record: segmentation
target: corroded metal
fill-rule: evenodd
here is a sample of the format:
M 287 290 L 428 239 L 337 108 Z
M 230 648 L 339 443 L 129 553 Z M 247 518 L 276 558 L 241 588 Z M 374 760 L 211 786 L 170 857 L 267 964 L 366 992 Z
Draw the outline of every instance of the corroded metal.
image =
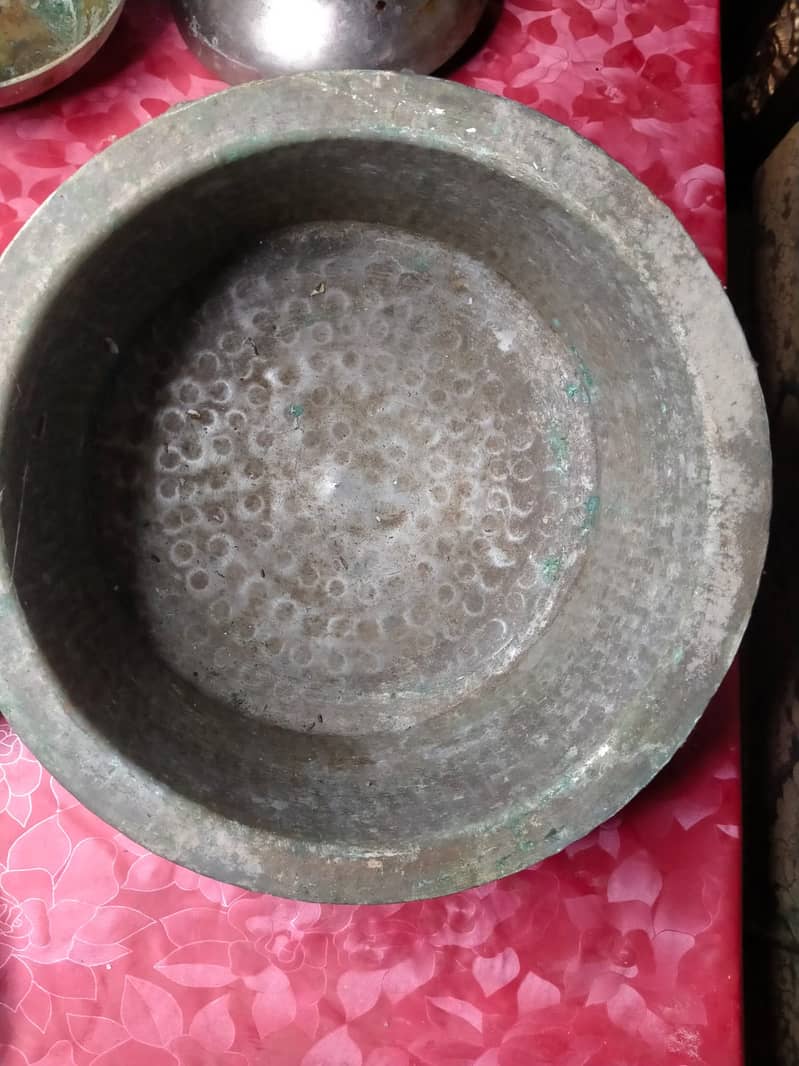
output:
M 117 22 L 125 0 L 0 0 L 0 108 L 20 103 L 51 89 L 75 73 L 93 56 L 106 40 Z
M 212 876 L 284 895 L 335 901 L 377 901 L 440 894 L 511 872 L 566 845 L 619 808 L 661 767 L 687 735 L 730 663 L 752 604 L 766 542 L 770 461 L 763 406 L 752 362 L 719 283 L 672 215 L 623 169 L 570 130 L 511 102 L 438 80 L 364 72 L 300 76 L 253 84 L 182 108 L 155 121 L 91 161 L 30 221 L 0 264 L 5 320 L 0 339 L 3 549 L 0 553 L 0 701 L 32 749 L 78 797 L 138 841 Z
M 769 24 L 753 56 L 749 71 L 740 86 L 741 109 L 742 117 L 749 120 L 757 118 L 799 61 L 799 1 L 787 0 Z

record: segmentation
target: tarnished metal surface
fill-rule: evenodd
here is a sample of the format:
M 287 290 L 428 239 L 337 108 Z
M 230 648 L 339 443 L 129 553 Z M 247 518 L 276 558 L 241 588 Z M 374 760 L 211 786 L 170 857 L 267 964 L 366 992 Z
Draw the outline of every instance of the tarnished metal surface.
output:
M 120 14 L 125 0 L 0 0 L 0 107 L 10 106 L 31 98 L 54 87 L 76 72 L 94 55 L 108 37 Z
M 187 43 L 210 69 L 227 82 L 237 83 L 289 73 L 322 69 L 370 69 L 407 70 L 425 74 L 436 70 L 456 53 L 474 31 L 488 0 L 235 0 L 173 0 L 176 18 Z
M 767 428 L 753 366 L 721 287 L 673 216 L 623 169 L 569 130 L 512 103 L 445 82 L 390 74 L 345 73 L 278 79 L 215 96 L 159 119 L 90 162 L 25 228 L 0 264 L 5 319 L 0 341 L 3 535 L 0 646 L 15 649 L 3 664 L 0 700 L 32 749 L 87 804 L 147 846 L 219 878 L 282 894 L 327 900 L 373 901 L 435 895 L 511 872 L 575 839 L 626 802 L 685 739 L 732 658 L 752 602 L 765 546 L 769 492 Z
M 778 13 L 769 24 L 752 58 L 751 69 L 740 86 L 741 108 L 741 117 L 747 120 L 755 120 L 788 77 L 799 59 L 799 3 L 795 0 L 785 0 Z
M 597 482 L 589 406 L 570 397 L 564 386 L 561 339 L 530 313 L 527 301 L 489 267 L 439 242 L 388 228 L 349 222 L 293 226 L 181 293 L 138 341 L 109 395 L 97 450 L 98 480 L 107 496 L 106 548 L 119 567 L 119 582 L 132 589 L 164 659 L 211 697 L 236 703 L 257 719 L 349 736 L 412 727 L 473 693 L 543 629 L 590 544 L 576 499 L 588 500 Z M 531 420 L 530 411 L 547 405 L 547 419 Z M 535 365 L 518 357 L 535 351 Z

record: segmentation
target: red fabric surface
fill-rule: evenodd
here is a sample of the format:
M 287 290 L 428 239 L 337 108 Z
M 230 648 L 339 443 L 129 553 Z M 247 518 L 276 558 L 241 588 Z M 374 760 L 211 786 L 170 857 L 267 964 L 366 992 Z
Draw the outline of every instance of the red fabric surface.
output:
M 100 822 L 55 783 L 6 726 L 0 728 L 0 1056 L 3 1066 L 238 1066 L 297 1063 L 301 1066 L 654 1066 L 733 1066 L 740 1061 L 738 696 L 735 678 L 729 680 L 687 745 L 652 785 L 616 818 L 560 855 L 500 882 L 443 899 L 395 906 L 337 907 L 289 902 L 218 884 L 155 857 Z M 624 163 L 676 212 L 719 273 L 724 264 L 724 213 L 716 0 L 513 0 L 483 51 L 455 76 L 468 83 L 515 98 L 569 124 Z M 110 44 L 82 74 L 46 98 L 0 116 L 0 246 L 5 244 L 40 202 L 91 155 L 174 103 L 219 88 L 184 48 L 162 2 L 132 0 Z

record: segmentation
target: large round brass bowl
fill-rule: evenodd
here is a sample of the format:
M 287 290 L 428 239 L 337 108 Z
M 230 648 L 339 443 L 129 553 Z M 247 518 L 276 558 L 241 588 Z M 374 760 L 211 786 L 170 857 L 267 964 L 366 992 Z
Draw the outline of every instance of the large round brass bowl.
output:
M 662 767 L 689 733 L 732 661 L 753 600 L 765 550 L 769 499 L 768 432 L 754 366 L 720 284 L 674 217 L 622 168 L 570 130 L 509 101 L 437 80 L 381 73 L 333 73 L 251 84 L 172 111 L 102 153 L 52 196 L 16 239 L 1 262 L 0 409 L 3 543 L 0 552 L 0 705 L 42 762 L 91 809 L 149 848 L 219 879 L 283 895 L 330 901 L 383 901 L 437 895 L 510 873 L 565 846 L 616 811 Z
M 0 0 L 0 108 L 15 105 L 48 91 L 74 74 L 88 62 L 105 42 L 118 21 L 125 0 Z

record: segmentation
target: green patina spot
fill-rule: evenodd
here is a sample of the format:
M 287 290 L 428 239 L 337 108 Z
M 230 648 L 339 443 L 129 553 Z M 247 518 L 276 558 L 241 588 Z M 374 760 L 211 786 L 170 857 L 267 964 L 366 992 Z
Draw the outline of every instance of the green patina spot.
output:
M 583 532 L 586 533 L 595 527 L 598 518 L 600 506 L 600 496 L 592 495 L 585 501 L 585 517 L 583 525 Z
M 560 575 L 562 564 L 561 559 L 556 556 L 549 556 L 544 559 L 541 564 L 541 570 L 544 580 L 549 583 L 554 583 Z
M 673 653 L 672 658 L 675 665 L 679 665 L 683 662 L 685 657 L 685 653 L 683 648 L 676 648 Z
M 560 322 L 559 318 L 555 317 L 551 321 L 552 328 L 555 330 L 559 330 L 561 326 L 561 322 Z
M 568 458 L 569 454 L 568 439 L 564 436 L 554 427 L 550 432 L 547 439 L 549 447 L 558 469 L 562 473 L 568 471 Z
M 665 415 L 666 414 L 667 414 L 669 409 L 667 405 L 665 403 L 661 403 L 660 408 L 661 413 Z
M 575 371 L 577 381 L 568 381 L 565 386 L 566 395 L 570 398 L 588 404 L 592 403 L 596 393 L 596 384 L 592 374 L 585 363 L 581 361 Z M 569 349 L 572 354 L 577 355 L 577 350 L 574 345 L 570 345 Z
M 302 417 L 304 413 L 304 406 L 298 403 L 294 403 L 289 406 L 288 411 L 289 416 L 295 419 L 298 419 Z
M 428 273 L 430 270 L 430 261 L 424 256 L 420 255 L 415 257 L 412 261 L 411 265 L 413 269 L 419 273 Z
M 577 376 L 580 377 L 580 383 L 583 387 L 586 403 L 590 403 L 593 398 L 594 382 L 590 371 L 582 361 L 581 365 L 577 367 Z
M 237 144 L 214 151 L 214 158 L 219 160 L 224 163 L 235 163 L 250 158 L 252 154 L 252 148 L 247 144 Z

